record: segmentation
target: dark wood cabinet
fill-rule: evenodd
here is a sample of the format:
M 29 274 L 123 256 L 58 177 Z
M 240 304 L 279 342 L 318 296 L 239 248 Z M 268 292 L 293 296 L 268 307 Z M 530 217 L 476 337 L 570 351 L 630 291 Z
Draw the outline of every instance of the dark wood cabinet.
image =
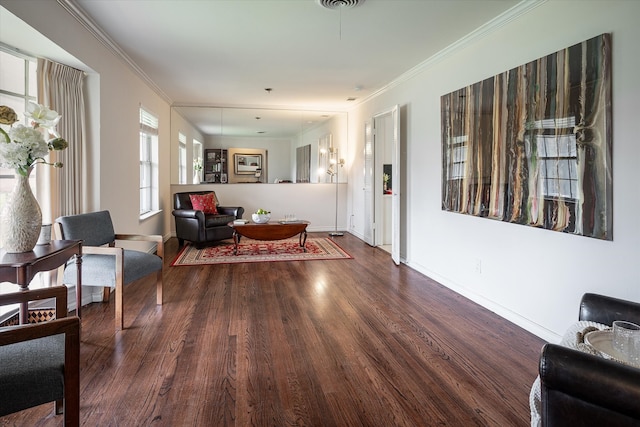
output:
M 204 157 L 204 181 L 208 183 L 228 183 L 228 155 L 226 149 L 205 149 Z

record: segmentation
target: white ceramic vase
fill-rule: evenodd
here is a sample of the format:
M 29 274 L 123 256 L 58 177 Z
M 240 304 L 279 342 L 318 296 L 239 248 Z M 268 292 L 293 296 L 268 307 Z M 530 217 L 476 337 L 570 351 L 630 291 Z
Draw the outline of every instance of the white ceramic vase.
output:
M 20 174 L 15 174 L 15 186 L 11 194 L 10 194 L 0 215 L 0 243 L 3 249 L 8 253 L 20 253 L 32 251 L 38 240 L 40 234 L 42 223 L 42 214 L 38 203 L 31 189 L 29 182 L 29 176 L 24 176 Z

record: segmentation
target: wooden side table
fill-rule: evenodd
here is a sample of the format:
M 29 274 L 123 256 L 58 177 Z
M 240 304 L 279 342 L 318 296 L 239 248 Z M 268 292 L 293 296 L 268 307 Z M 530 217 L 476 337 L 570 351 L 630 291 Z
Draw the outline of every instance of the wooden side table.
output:
M 65 264 L 71 257 L 75 257 L 77 268 L 76 307 L 76 314 L 80 318 L 81 304 L 81 280 L 82 246 L 82 240 L 53 240 L 49 245 L 37 245 L 32 251 L 24 253 L 7 253 L 0 249 L 0 281 L 15 283 L 23 290 L 28 289 L 30 283 L 34 276 L 39 272 L 54 270 Z M 28 323 L 28 303 L 22 303 L 20 310 L 20 324 Z

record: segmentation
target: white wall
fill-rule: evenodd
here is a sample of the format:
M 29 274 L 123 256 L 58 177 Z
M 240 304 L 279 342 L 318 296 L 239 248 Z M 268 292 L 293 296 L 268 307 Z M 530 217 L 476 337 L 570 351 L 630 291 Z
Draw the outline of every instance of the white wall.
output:
M 551 0 L 510 21 L 439 60 L 426 62 L 423 71 L 350 112 L 351 143 L 354 162 L 350 178 L 349 213 L 354 215 L 352 232 L 357 235 L 363 232 L 362 166 L 363 123 L 375 114 L 397 104 L 401 105 L 403 151 L 406 157 L 406 181 L 402 189 L 405 206 L 406 264 L 550 341 L 556 340 L 577 317 L 579 301 L 584 292 L 594 292 L 640 301 L 640 196 L 637 171 L 640 152 L 637 135 L 637 103 L 640 98 L 640 84 L 637 77 L 640 61 L 638 53 L 640 2 L 621 0 L 579 2 Z M 441 211 L 440 96 L 605 32 L 613 34 L 613 210 L 614 220 L 613 241 L 605 241 Z

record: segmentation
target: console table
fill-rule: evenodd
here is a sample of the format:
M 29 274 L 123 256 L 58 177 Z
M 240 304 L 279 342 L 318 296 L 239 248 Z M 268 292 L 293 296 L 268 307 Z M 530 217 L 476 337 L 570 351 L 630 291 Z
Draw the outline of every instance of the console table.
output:
M 53 240 L 50 244 L 36 246 L 32 251 L 23 253 L 7 253 L 0 249 L 0 281 L 15 283 L 23 290 L 28 289 L 30 283 L 38 272 L 54 270 L 65 264 L 71 257 L 75 257 L 75 261 L 77 265 L 76 308 L 76 314 L 80 318 L 81 304 L 81 280 L 82 240 Z M 20 306 L 20 324 L 28 323 L 28 301 Z

